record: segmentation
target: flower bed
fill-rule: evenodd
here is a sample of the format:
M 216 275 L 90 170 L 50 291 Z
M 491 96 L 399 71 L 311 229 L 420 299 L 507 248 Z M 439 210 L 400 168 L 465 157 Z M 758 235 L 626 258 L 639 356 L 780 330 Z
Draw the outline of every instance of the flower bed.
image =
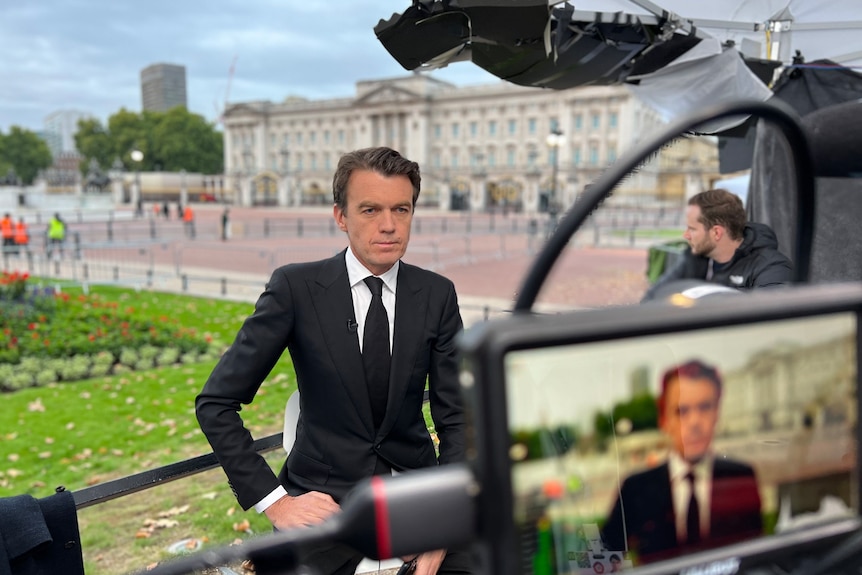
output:
M 208 339 L 178 325 L 176 321 L 165 316 L 154 318 L 138 314 L 132 306 L 121 307 L 118 303 L 105 300 L 96 295 L 78 295 L 74 297 L 55 289 L 31 285 L 26 273 L 4 272 L 0 276 L 0 389 L 6 391 L 63 381 L 69 381 L 158 366 L 197 361 L 211 353 Z

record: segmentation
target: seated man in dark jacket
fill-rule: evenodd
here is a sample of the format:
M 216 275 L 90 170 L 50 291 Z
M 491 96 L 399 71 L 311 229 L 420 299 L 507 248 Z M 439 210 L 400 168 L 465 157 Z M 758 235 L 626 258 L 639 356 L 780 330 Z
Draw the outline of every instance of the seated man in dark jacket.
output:
M 713 189 L 696 194 L 689 200 L 686 215 L 686 229 L 683 235 L 689 246 L 676 265 L 664 273 L 645 295 L 644 300 L 653 299 L 672 282 L 680 280 L 700 280 L 742 290 L 783 285 L 792 282 L 792 262 L 779 251 L 775 234 L 767 225 L 756 223 L 746 223 L 746 213 L 741 199 L 731 192 L 721 189 Z

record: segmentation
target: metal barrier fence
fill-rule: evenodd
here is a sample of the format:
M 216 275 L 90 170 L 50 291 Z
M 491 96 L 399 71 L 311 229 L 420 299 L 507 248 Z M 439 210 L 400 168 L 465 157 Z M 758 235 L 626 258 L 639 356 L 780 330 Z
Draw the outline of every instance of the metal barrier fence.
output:
M 149 214 L 142 217 L 134 217 L 130 212 L 96 211 L 78 211 L 64 216 L 67 222 L 67 243 L 129 243 L 188 240 L 192 237 L 202 240 L 220 239 L 222 235 L 220 219 L 211 218 L 188 225 L 177 219 L 166 219 Z M 554 223 L 547 214 L 503 214 L 499 212 L 461 212 L 446 214 L 424 214 L 418 211 L 413 223 L 413 236 L 430 235 L 451 235 L 456 236 L 497 234 L 547 237 Z M 650 230 L 682 229 L 682 208 L 661 206 L 633 207 L 617 206 L 598 209 L 583 228 L 592 230 L 592 244 L 617 243 L 621 232 L 629 232 L 634 243 L 634 235 Z M 281 214 L 251 221 L 236 221 L 231 224 L 231 239 L 240 240 L 249 239 L 335 237 L 342 234 L 328 214 Z M 32 250 L 45 250 L 46 242 L 47 217 L 38 214 L 28 219 Z

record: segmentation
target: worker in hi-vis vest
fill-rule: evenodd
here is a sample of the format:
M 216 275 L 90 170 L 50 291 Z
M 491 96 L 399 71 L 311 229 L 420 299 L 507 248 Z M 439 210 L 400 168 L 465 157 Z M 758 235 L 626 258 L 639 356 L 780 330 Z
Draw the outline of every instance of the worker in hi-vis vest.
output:
M 17 252 L 14 240 L 14 223 L 10 214 L 7 211 L 0 222 L 0 235 L 2 235 L 2 244 L 4 253 L 13 253 Z
M 20 217 L 15 226 L 14 238 L 14 242 L 17 248 L 25 252 L 28 250 L 29 240 L 28 228 L 23 217 Z
M 66 224 L 57 212 L 49 222 L 47 230 L 48 242 L 48 257 L 49 259 L 56 253 L 60 258 L 63 254 L 63 246 L 66 235 Z

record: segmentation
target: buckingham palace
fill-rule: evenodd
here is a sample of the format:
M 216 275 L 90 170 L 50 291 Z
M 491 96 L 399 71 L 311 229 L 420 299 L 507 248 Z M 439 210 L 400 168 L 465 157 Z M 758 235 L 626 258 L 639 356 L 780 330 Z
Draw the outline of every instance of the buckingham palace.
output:
M 358 82 L 352 97 L 313 100 L 292 96 L 282 102 L 256 101 L 233 103 L 224 111 L 225 189 L 241 205 L 311 206 L 331 204 L 331 178 L 339 156 L 349 150 L 371 146 L 389 145 L 421 165 L 423 177 L 419 204 L 441 210 L 538 212 L 555 212 L 572 204 L 582 190 L 642 136 L 649 135 L 663 124 L 658 115 L 639 101 L 623 86 L 592 86 L 559 91 L 518 86 L 503 82 L 462 88 L 420 73 L 408 76 Z M 708 138 L 686 138 L 664 150 L 629 177 L 615 190 L 614 201 L 680 200 L 707 187 L 717 174 L 717 145 Z

